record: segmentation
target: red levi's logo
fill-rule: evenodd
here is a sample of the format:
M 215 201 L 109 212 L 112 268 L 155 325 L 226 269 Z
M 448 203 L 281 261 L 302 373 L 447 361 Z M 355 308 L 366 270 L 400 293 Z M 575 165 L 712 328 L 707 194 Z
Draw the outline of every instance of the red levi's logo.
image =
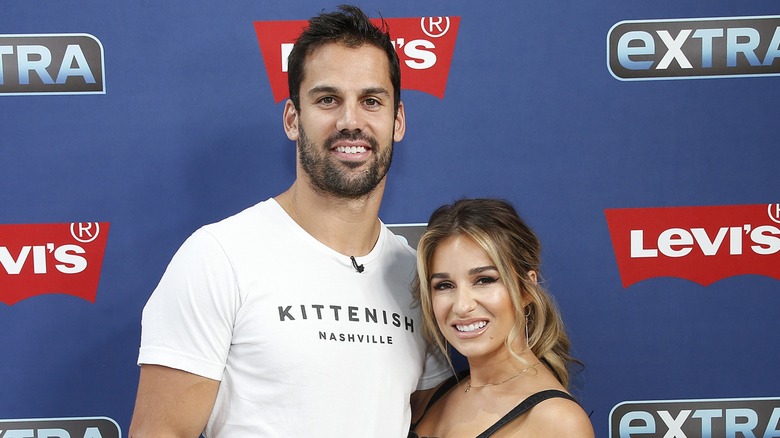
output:
M 389 18 L 385 19 L 398 54 L 401 67 L 402 89 L 407 89 L 425 92 L 441 99 L 444 95 L 459 26 L 460 17 Z M 287 70 L 287 58 L 298 36 L 309 25 L 305 19 L 293 21 L 255 21 L 254 25 L 275 101 L 277 103 L 288 97 Z M 371 19 L 376 25 L 381 26 L 381 19 Z
M 104 222 L 94 223 L 0 225 L 0 302 L 12 305 L 22 300 L 44 294 L 66 294 L 75 296 L 94 303 L 97 291 L 110 223 Z
M 705 286 L 727 277 L 748 274 L 763 275 L 780 280 L 780 204 L 727 206 L 606 209 L 605 213 L 619 269 L 623 287 L 627 288 L 635 283 L 649 278 L 666 276 L 687 279 Z

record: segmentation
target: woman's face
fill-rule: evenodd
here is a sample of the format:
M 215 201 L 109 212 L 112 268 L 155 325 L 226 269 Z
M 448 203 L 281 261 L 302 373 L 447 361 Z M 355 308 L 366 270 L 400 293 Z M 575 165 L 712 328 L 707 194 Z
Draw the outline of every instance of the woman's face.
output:
M 515 323 L 515 313 L 508 291 L 503 282 L 495 265 L 482 248 L 467 236 L 455 236 L 441 242 L 433 253 L 430 269 L 431 274 L 430 285 L 432 306 L 438 327 L 447 341 L 463 355 L 471 360 L 478 359 L 503 358 L 509 354 L 504 343 Z

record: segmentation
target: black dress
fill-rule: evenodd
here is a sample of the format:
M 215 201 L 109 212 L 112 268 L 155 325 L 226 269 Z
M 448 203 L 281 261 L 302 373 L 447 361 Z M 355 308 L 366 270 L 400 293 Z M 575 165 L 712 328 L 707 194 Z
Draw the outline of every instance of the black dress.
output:
M 546 390 L 535 393 L 524 400 L 490 427 L 475 438 L 486 438 L 491 436 L 502 427 L 514 420 L 541 402 L 551 398 L 564 398 L 577 402 L 572 396 L 565 392 L 557 390 Z M 423 413 L 418 422 L 412 425 L 408 438 L 428 438 L 426 437 L 420 437 L 414 430 L 433 404 L 437 401 L 461 380 L 470 374 L 468 370 L 450 378 L 442 384 L 432 396 L 425 408 Z

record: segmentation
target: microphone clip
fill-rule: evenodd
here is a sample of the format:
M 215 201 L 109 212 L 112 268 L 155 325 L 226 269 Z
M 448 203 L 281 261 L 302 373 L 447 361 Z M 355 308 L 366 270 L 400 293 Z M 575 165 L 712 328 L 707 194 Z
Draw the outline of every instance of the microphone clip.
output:
M 353 266 L 358 273 L 360 273 L 364 272 L 364 265 L 361 264 L 359 265 L 356 260 L 354 256 L 350 256 L 351 261 Z

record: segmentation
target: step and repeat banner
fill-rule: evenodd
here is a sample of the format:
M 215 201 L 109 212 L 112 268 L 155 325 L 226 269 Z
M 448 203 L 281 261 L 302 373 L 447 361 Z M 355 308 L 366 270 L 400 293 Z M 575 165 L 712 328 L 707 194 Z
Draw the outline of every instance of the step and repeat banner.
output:
M 499 197 L 512 201 L 543 242 L 543 274 L 563 313 L 575 354 L 586 366 L 575 376 L 572 391 L 590 415 L 598 437 L 780 437 L 780 329 L 780 4 L 771 0 L 674 2 L 498 2 L 397 0 L 357 2 L 371 17 L 385 16 L 401 60 L 408 133 L 397 146 L 380 217 L 414 245 L 432 210 L 462 197 Z M 129 2 L 6 0 L 0 18 L 0 437 L 120 437 L 127 434 L 137 386 L 141 310 L 178 246 L 199 226 L 222 219 L 286 189 L 294 178 L 295 149 L 282 130 L 282 111 L 286 97 L 286 57 L 305 19 L 339 4 L 296 0 Z

